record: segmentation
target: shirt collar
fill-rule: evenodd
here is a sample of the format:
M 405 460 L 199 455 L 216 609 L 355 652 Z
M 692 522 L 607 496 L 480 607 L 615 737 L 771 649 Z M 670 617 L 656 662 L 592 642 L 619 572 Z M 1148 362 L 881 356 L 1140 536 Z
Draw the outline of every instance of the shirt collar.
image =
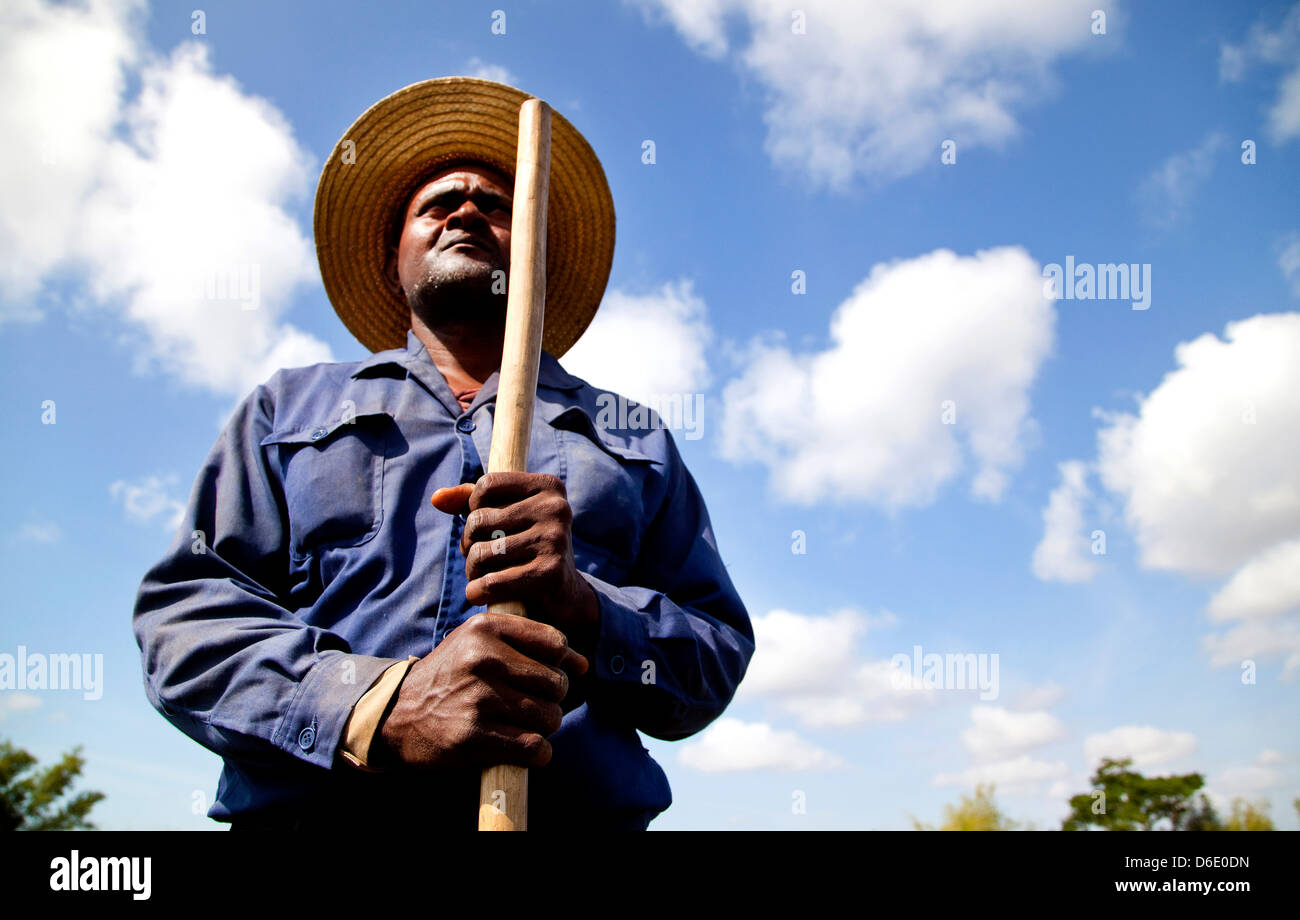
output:
M 368 371 L 382 366 L 389 365 L 402 368 L 409 374 L 413 364 L 434 365 L 423 343 L 412 330 L 408 330 L 406 347 L 377 352 L 359 363 L 351 376 L 355 378 L 366 376 Z M 540 357 L 538 379 L 539 386 L 560 390 L 578 390 L 584 385 L 583 381 L 565 371 L 554 356 L 543 349 Z M 486 389 L 490 380 L 494 392 L 496 372 L 483 384 Z

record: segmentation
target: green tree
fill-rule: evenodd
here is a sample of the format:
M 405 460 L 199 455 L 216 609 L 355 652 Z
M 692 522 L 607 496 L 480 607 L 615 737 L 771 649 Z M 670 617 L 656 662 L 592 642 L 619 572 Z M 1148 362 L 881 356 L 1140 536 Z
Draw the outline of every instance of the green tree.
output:
M 1091 779 L 1095 791 L 1072 797 L 1069 801 L 1073 813 L 1063 822 L 1062 830 L 1206 830 L 1219 828 L 1219 820 L 1205 795 L 1195 796 L 1204 784 L 1204 778 L 1197 773 L 1159 777 L 1146 777 L 1130 768 L 1132 759 L 1103 759 Z
M 36 758 L 26 751 L 16 747 L 6 740 L 0 740 L 0 831 L 95 829 L 86 817 L 94 805 L 106 797 L 100 792 L 82 792 L 70 798 L 64 798 L 85 765 L 79 747 L 64 755 L 57 764 L 43 769 L 38 768 Z
M 944 805 L 943 810 L 943 821 L 938 829 L 945 831 L 1000 831 L 1020 829 L 1020 825 L 1008 819 L 999 809 L 993 798 L 994 787 L 978 784 L 973 796 L 963 795 L 957 805 Z M 911 818 L 914 830 L 935 830 L 932 826 Z
M 1249 802 L 1241 798 L 1235 798 L 1231 805 L 1231 814 L 1223 826 L 1222 830 L 1233 831 L 1273 831 L 1275 827 L 1269 815 L 1270 806 L 1265 800 L 1255 803 Z

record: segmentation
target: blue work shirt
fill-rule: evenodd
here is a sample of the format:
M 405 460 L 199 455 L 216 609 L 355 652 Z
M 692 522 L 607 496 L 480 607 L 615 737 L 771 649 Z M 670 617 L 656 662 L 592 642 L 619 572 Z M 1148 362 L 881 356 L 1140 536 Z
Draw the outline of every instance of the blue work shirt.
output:
M 486 608 L 467 603 L 464 559 L 458 548 L 464 521 L 430 505 L 433 490 L 480 479 L 489 451 L 498 375 L 487 380 L 464 410 L 413 331 L 406 347 L 377 353 L 365 360 L 280 370 L 238 406 L 197 476 L 177 538 L 139 588 L 134 617 L 148 699 L 174 725 L 225 760 L 211 817 L 221 821 L 274 814 L 321 824 L 413 819 L 429 827 L 473 828 L 479 770 L 362 772 L 335 758 L 351 708 L 386 668 L 411 656 L 423 657 L 465 620 Z M 574 683 L 548 766 L 530 770 L 531 827 L 643 827 L 672 802 L 667 779 L 636 733 L 674 741 L 708 726 L 729 703 L 753 653 L 753 627 L 720 557 L 703 499 L 668 430 L 655 424 L 627 430 L 610 424 L 639 418 L 609 411 L 606 393 L 565 372 L 552 354 L 542 352 L 527 469 L 563 479 L 572 510 L 575 565 L 599 595 L 600 631 L 588 674 Z

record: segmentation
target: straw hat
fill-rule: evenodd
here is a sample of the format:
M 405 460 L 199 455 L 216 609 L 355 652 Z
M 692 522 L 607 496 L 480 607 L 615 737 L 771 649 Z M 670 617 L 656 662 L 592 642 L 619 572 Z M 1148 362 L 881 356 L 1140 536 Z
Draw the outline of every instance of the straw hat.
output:
M 519 107 L 530 95 L 501 83 L 456 76 L 429 80 L 407 86 L 371 106 L 344 134 L 323 169 L 315 199 L 314 230 L 319 265 L 327 295 L 347 328 L 372 352 L 405 346 L 411 311 L 404 297 L 393 293 L 385 279 L 386 250 L 395 218 L 424 179 L 440 166 L 474 159 L 492 167 L 513 181 L 516 170 Z M 588 326 L 601 300 L 613 261 L 615 217 L 611 192 L 598 159 L 583 136 L 560 113 L 553 111 L 547 223 L 547 293 L 543 347 L 557 358 L 569 349 Z

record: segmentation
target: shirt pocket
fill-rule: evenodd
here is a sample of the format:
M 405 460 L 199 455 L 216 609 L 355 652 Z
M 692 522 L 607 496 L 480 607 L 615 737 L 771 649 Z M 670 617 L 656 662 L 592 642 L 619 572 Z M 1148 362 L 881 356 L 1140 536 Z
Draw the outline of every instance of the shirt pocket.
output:
M 275 447 L 280 467 L 289 522 L 291 554 L 299 560 L 325 548 L 360 546 L 376 536 L 383 520 L 383 482 L 386 459 L 395 426 L 392 416 L 383 410 L 350 416 L 313 426 L 273 432 L 261 441 L 263 447 Z
M 567 496 L 573 511 L 572 533 L 579 567 L 598 577 L 605 573 L 619 578 L 633 567 L 639 554 L 642 536 L 649 525 L 645 505 L 647 479 L 656 474 L 662 463 L 632 448 L 621 445 L 601 436 L 587 414 L 579 408 L 572 407 L 553 420 L 564 461 L 564 478 Z M 601 565 L 583 565 L 583 555 L 599 557 Z

